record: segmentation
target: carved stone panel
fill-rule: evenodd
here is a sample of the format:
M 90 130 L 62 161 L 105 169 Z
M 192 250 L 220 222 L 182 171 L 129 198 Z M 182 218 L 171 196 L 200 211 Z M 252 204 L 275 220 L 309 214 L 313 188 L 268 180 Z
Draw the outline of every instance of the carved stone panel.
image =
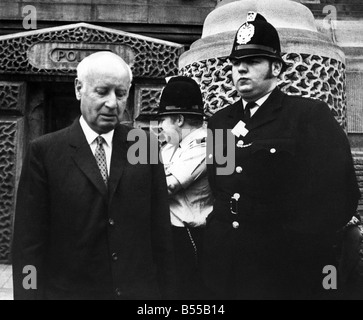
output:
M 316 55 L 291 53 L 285 56 L 285 60 L 290 67 L 285 73 L 280 85 L 282 90 L 290 94 L 303 96 L 321 100 L 327 103 L 331 109 L 334 116 L 343 128 L 347 128 L 346 70 L 345 65 L 341 62 L 331 58 Z
M 0 82 L 0 111 L 10 111 L 12 112 L 17 111 L 22 113 L 24 112 L 25 98 L 25 90 L 26 86 L 25 83 L 4 82 Z
M 363 155 L 361 154 L 357 154 L 353 153 L 353 156 L 356 173 L 358 185 L 360 189 L 362 196 L 363 194 Z M 362 197 L 359 202 L 359 205 L 358 210 L 363 213 L 363 197 Z
M 137 112 L 136 116 L 155 116 L 157 113 L 157 111 L 160 100 L 162 90 L 166 84 L 164 85 L 137 85 L 135 93 L 135 111 Z
M 18 171 L 17 166 L 19 155 L 21 153 L 20 140 L 19 138 L 22 131 L 22 120 L 16 119 L 11 119 L 7 120 L 0 120 L 0 176 L 1 180 L 0 189 L 0 262 L 9 262 L 12 231 L 13 212 L 15 207 L 15 189 Z

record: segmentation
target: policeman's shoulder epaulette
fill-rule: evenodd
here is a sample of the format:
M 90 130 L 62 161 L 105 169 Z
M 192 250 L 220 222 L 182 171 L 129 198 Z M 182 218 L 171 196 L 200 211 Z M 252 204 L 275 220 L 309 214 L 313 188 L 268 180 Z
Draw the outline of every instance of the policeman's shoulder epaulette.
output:
M 205 143 L 207 140 L 207 139 L 205 136 L 204 138 L 198 139 L 196 140 L 197 144 Z

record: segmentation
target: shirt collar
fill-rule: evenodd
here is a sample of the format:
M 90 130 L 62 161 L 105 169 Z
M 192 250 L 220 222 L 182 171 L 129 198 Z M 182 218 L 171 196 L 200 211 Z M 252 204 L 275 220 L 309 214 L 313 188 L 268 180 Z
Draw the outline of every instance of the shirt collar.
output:
M 264 96 L 256 101 L 255 100 L 256 106 L 256 107 L 260 107 L 261 106 L 265 103 L 272 93 L 273 92 L 270 92 Z M 247 104 L 247 102 L 243 99 L 242 98 L 243 104 L 244 109 Z
M 88 143 L 90 146 L 95 141 L 98 136 L 101 136 L 97 133 L 88 125 L 83 116 L 81 116 L 80 120 L 80 124 L 85 135 Z M 114 134 L 114 130 L 113 130 L 109 132 L 101 135 L 104 139 L 105 140 L 107 145 L 111 148 Z

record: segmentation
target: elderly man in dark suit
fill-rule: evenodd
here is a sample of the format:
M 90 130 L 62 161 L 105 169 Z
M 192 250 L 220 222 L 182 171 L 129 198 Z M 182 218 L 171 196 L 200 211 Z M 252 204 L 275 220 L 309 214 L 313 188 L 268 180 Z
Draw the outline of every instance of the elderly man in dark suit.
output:
M 40 138 L 31 143 L 24 163 L 19 187 L 15 221 L 13 253 L 14 279 L 14 299 L 149 299 L 172 298 L 174 282 L 172 241 L 165 175 L 162 164 L 131 164 L 128 160 L 130 145 L 128 134 L 131 129 L 119 124 L 125 106 L 132 80 L 131 68 L 119 57 L 111 52 L 100 52 L 83 59 L 78 68 L 78 77 L 75 83 L 77 99 L 81 101 L 82 116 L 69 128 Z M 37 279 L 36 288 L 24 289 L 24 269 L 27 265 L 35 267 Z
M 204 250 L 203 271 L 204 279 L 212 298 L 231 299 L 310 299 L 325 297 L 324 278 L 331 276 L 322 272 L 327 265 L 332 273 L 337 267 L 333 247 L 337 238 L 337 232 L 345 226 L 356 212 L 359 195 L 349 143 L 346 136 L 324 102 L 285 94 L 277 88 L 278 77 L 286 66 L 280 55 L 280 42 L 277 30 L 259 14 L 250 13 L 248 20 L 238 31 L 230 58 L 234 83 L 242 99 L 235 104 L 220 111 L 209 120 L 208 150 L 215 150 L 209 157 L 209 179 L 216 201 L 207 225 Z M 227 148 L 235 148 L 235 157 L 229 157 L 227 161 L 234 164 L 235 171 L 229 175 L 218 169 L 224 169 L 217 158 L 226 153 Z M 224 143 L 219 145 L 216 138 L 220 129 L 224 134 Z M 333 283 L 337 279 L 329 278 Z M 227 140 L 234 142 L 228 145 Z

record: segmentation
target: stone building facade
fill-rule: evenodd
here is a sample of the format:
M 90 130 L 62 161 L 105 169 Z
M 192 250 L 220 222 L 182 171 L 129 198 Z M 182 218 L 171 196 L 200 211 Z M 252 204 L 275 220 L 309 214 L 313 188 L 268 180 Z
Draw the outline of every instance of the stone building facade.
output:
M 225 59 L 225 54 L 232 43 L 233 34 L 245 17 L 229 19 L 228 8 L 232 8 L 236 2 L 247 3 L 261 3 L 267 15 L 281 32 L 285 51 L 284 59 L 289 63 L 290 69 L 281 81 L 282 88 L 289 93 L 308 95 L 327 101 L 337 119 L 346 130 L 350 138 L 356 163 L 357 175 L 363 191 L 363 89 L 363 35 L 361 31 L 363 23 L 363 5 L 357 0 L 277 0 L 289 2 L 290 8 L 298 7 L 296 19 L 290 10 L 267 10 L 268 3 L 276 5 L 276 1 L 252 0 L 107 0 L 89 1 L 63 0 L 54 2 L 50 0 L 2 0 L 0 4 L 0 239 L 0 262 L 11 262 L 10 250 L 17 182 L 19 178 L 24 152 L 29 141 L 41 135 L 58 130 L 70 124 L 79 114 L 79 107 L 74 97 L 73 82 L 77 63 L 88 54 L 101 50 L 110 50 L 124 57 L 132 67 L 135 77 L 124 120 L 127 124 L 146 128 L 155 114 L 161 91 L 165 83 L 165 78 L 182 73 L 193 77 L 201 84 L 206 102 L 206 110 L 209 115 L 236 99 L 236 94 L 229 79 L 230 69 Z

